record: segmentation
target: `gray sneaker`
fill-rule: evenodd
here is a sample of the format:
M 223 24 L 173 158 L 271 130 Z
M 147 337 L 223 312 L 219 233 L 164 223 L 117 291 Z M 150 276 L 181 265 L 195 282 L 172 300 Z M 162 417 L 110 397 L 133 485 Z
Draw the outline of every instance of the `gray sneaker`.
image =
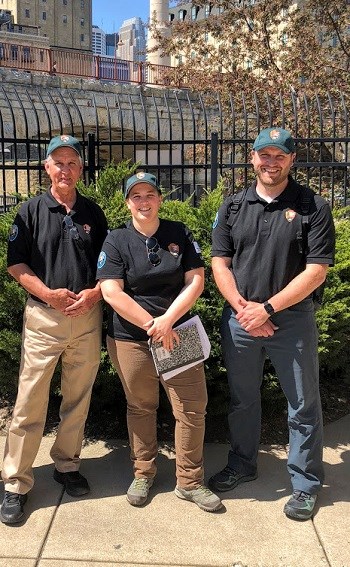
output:
M 183 499 L 193 502 L 199 506 L 199 508 L 205 511 L 212 512 L 219 510 L 222 506 L 222 503 L 219 497 L 212 492 L 211 490 L 204 486 L 201 486 L 193 490 L 186 490 L 176 486 L 175 491 L 176 496 Z
M 313 495 L 306 493 L 302 491 L 294 490 L 292 495 L 284 507 L 284 513 L 290 518 L 294 519 L 305 520 L 310 519 L 313 515 L 315 505 L 317 497 L 317 494 Z
M 153 484 L 153 479 L 139 478 L 135 478 L 131 484 L 127 492 L 127 499 L 130 504 L 134 506 L 142 506 L 146 501 L 148 496 L 149 490 Z

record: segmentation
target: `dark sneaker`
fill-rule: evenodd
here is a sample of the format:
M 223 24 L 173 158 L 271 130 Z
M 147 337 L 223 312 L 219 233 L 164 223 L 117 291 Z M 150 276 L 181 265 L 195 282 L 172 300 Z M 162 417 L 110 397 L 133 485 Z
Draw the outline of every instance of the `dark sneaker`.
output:
M 258 477 L 257 473 L 251 475 L 247 475 L 241 474 L 235 471 L 228 466 L 226 466 L 223 470 L 216 474 L 211 477 L 208 482 L 209 487 L 213 490 L 221 492 L 228 491 L 234 489 L 238 485 L 244 482 L 253 481 Z
M 176 486 L 175 491 L 176 496 L 183 499 L 193 502 L 198 505 L 199 508 L 205 511 L 214 512 L 218 510 L 222 507 L 222 503 L 219 497 L 206 487 L 202 486 L 192 490 L 187 490 Z
M 292 495 L 284 507 L 284 513 L 289 517 L 293 519 L 306 520 L 312 517 L 317 497 L 317 495 L 312 495 L 308 493 L 302 491 L 294 490 Z
M 17 523 L 21 521 L 24 515 L 24 505 L 27 500 L 27 494 L 22 495 L 17 493 L 13 493 L 5 490 L 4 499 L 1 508 L 1 512 L 0 516 L 1 522 L 8 524 L 13 524 Z
M 68 495 L 75 497 L 79 497 L 87 494 L 90 492 L 90 488 L 87 479 L 80 474 L 79 471 L 67 472 L 63 473 L 55 469 L 53 476 L 54 480 L 63 485 Z
M 135 478 L 131 484 L 127 492 L 127 499 L 130 504 L 134 506 L 142 506 L 146 501 L 148 497 L 149 490 L 153 484 L 153 479 L 139 478 Z

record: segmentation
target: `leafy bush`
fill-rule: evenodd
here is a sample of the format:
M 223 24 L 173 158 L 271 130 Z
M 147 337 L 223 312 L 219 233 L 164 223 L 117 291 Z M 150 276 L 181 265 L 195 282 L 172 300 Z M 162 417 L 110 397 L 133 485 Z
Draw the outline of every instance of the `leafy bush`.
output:
M 192 206 L 190 200 L 182 202 L 165 198 L 160 211 L 161 218 L 181 220 L 192 230 L 201 247 L 206 266 L 206 286 L 193 311 L 199 314 L 211 340 L 212 348 L 210 359 L 205 363 L 209 395 L 208 415 L 224 421 L 229 397 L 225 371 L 221 355 L 219 325 L 223 301 L 211 277 L 210 262 L 211 234 L 212 224 L 223 197 L 223 187 L 220 182 L 217 189 L 204 194 L 196 208 Z M 334 210 L 337 238 L 335 267 L 330 269 L 322 308 L 316 313 L 320 333 L 319 347 L 320 357 L 321 380 L 350 380 L 350 217 L 350 208 Z M 7 235 L 16 211 L 11 212 L 0 216 L 0 388 L 2 393 L 15 394 L 20 352 L 22 316 L 26 293 L 6 273 L 6 261 Z M 116 166 L 110 165 L 101 172 L 95 184 L 85 187 L 81 184 L 78 189 L 102 207 L 108 219 L 110 228 L 114 228 L 126 220 L 129 215 L 121 189 L 123 179 L 135 171 L 136 166 L 132 166 L 126 161 Z M 116 378 L 105 349 L 103 349 L 101 363 L 92 398 L 92 409 L 102 414 L 106 407 L 115 410 L 117 420 L 124 420 L 125 402 L 121 384 Z M 283 397 L 277 383 L 273 368 L 267 363 L 264 381 L 263 398 L 270 408 Z M 104 323 L 104 335 L 107 328 Z

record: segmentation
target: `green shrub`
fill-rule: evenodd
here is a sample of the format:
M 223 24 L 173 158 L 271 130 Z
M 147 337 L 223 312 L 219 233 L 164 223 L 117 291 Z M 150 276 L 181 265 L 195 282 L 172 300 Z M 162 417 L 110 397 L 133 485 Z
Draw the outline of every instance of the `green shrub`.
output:
M 220 182 L 216 190 L 205 193 L 196 207 L 191 206 L 191 199 L 182 202 L 165 198 L 160 211 L 160 217 L 183 221 L 193 232 L 201 247 L 206 267 L 206 284 L 204 292 L 192 311 L 199 314 L 211 340 L 212 349 L 210 359 L 205 363 L 209 395 L 208 414 L 218 420 L 226 417 L 229 396 L 225 370 L 221 355 L 219 325 L 223 301 L 212 279 L 210 265 L 211 232 L 212 224 L 223 197 L 223 186 Z M 320 333 L 319 347 L 320 357 L 321 380 L 350 380 L 350 225 L 350 209 L 334 210 L 337 238 L 335 267 L 329 270 L 322 308 L 316 313 Z M 20 353 L 22 316 L 26 293 L 6 274 L 6 263 L 7 235 L 16 211 L 11 212 L 0 216 L 0 388 L 3 393 L 15 393 Z M 110 165 L 101 172 L 95 184 L 85 187 L 80 183 L 79 190 L 99 204 L 106 214 L 111 229 L 118 226 L 130 216 L 121 191 L 123 179 L 134 172 L 136 167 L 126 162 L 116 165 Z M 105 349 L 103 349 L 101 363 L 92 398 L 92 407 L 102 414 L 106 407 L 115 408 L 117 420 L 121 421 L 125 411 L 124 396 L 120 382 L 116 378 Z M 277 406 L 283 397 L 271 365 L 267 364 L 264 381 L 263 398 L 269 407 Z M 107 326 L 104 322 L 104 335 Z

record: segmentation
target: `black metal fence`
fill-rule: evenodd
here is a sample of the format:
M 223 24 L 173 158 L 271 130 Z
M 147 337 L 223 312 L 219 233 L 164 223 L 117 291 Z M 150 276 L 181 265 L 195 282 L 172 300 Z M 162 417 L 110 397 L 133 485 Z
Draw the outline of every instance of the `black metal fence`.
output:
M 276 125 L 287 127 L 295 135 L 298 151 L 293 176 L 328 198 L 332 206 L 348 204 L 350 195 L 349 112 L 345 97 L 341 94 L 335 99 L 328 96 L 311 99 L 293 92 L 287 98 L 259 99 L 255 96 L 243 97 L 240 105 L 234 100 L 222 102 L 216 95 L 207 98 L 184 91 L 174 91 L 157 89 L 101 92 L 84 92 L 84 100 L 77 104 L 77 93 L 56 86 L 44 89 L 12 85 L 0 86 L 0 210 L 5 210 L 16 201 L 16 194 L 29 195 L 47 187 L 48 183 L 43 166 L 47 146 L 51 136 L 61 133 L 71 133 L 81 140 L 84 151 L 84 174 L 86 182 L 93 181 L 106 164 L 126 159 L 157 175 L 170 198 L 191 199 L 195 205 L 202 192 L 216 186 L 218 180 L 222 179 L 228 191 L 237 191 L 251 179 L 250 155 L 251 145 L 260 128 Z

